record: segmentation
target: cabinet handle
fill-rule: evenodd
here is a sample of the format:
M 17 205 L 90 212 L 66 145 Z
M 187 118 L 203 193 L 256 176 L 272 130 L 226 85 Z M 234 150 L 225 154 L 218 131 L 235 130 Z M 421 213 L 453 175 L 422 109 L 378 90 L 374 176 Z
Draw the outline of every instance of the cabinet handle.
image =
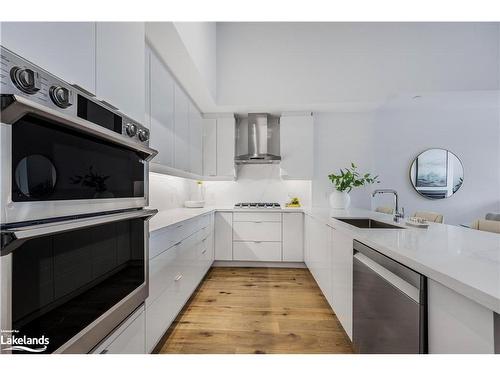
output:
M 254 241 L 254 243 L 255 243 L 259 244 L 263 242 L 261 241 Z
M 176 243 L 172 246 L 177 246 L 181 244 L 183 242 L 181 241 L 180 241 Z
M 203 238 L 205 239 L 202 239 L 202 242 L 206 242 L 207 238 Z
M 254 223 L 262 223 L 262 221 L 254 221 Z
M 202 252 L 202 254 L 205 254 L 207 250 L 208 249 L 204 249 Z
M 180 224 L 175 227 L 177 229 L 182 227 L 183 225 L 184 224 Z
M 178 281 L 182 279 L 182 275 L 177 275 L 174 280 L 175 281 L 177 282 Z
M 105 349 L 101 351 L 100 354 L 108 354 L 108 349 Z

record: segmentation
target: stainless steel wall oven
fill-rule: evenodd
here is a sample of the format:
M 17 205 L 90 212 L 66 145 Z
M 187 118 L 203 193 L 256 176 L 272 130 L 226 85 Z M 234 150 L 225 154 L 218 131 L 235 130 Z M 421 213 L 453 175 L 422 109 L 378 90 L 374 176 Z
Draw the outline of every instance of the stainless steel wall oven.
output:
M 107 103 L 101 102 L 90 94 L 61 80 L 0 46 L 0 146 L 0 204 L 1 245 L 0 258 L 0 353 L 88 353 L 144 302 L 148 294 L 148 263 L 149 219 L 158 211 L 145 209 L 148 204 L 148 161 L 158 153 L 148 147 L 149 131 L 139 123 L 129 118 Z M 13 340 L 20 337 L 48 340 L 38 345 L 19 345 Z

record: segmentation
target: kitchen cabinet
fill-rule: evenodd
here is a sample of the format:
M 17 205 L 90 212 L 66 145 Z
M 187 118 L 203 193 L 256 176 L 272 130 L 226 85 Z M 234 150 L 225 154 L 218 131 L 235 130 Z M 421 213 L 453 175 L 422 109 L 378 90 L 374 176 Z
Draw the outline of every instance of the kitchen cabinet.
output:
M 332 265 L 331 242 L 331 228 L 313 218 L 309 218 L 306 223 L 306 234 L 307 238 L 306 242 L 307 246 L 305 260 L 308 267 L 313 276 L 328 302 L 332 307 Z
M 149 101 L 150 137 L 150 146 L 154 149 L 158 150 L 158 155 L 153 159 L 154 163 L 172 167 L 174 166 L 174 88 L 175 82 L 168 70 L 156 54 L 150 51 L 149 56 L 149 75 L 146 79 L 150 82 L 149 87 Z
M 234 115 L 230 117 L 222 117 L 217 119 L 217 154 L 216 158 L 217 168 L 217 176 L 235 178 L 235 165 L 234 161 L 235 153 L 235 120 Z
M 104 100 L 132 119 L 141 123 L 145 121 L 144 117 L 145 109 L 145 85 L 144 81 L 145 61 L 144 51 L 145 47 L 145 27 L 143 22 L 97 22 L 95 39 L 96 43 L 95 62 L 96 71 L 95 80 L 95 93 L 98 99 Z
M 233 260 L 233 213 L 229 212 L 215 212 L 215 260 Z
M 282 232 L 283 230 L 283 261 L 288 262 L 304 262 L 304 215 L 301 213 L 283 213 L 282 217 L 283 223 Z
M 94 354 L 146 354 L 145 345 L 145 310 L 144 306 L 141 306 L 107 338 L 95 349 L 93 351 Z
M 189 100 L 182 88 L 175 84 L 174 89 L 174 129 L 175 133 L 174 142 L 174 168 L 184 171 L 189 171 Z
M 336 315 L 349 337 L 352 339 L 352 313 L 353 283 L 353 238 L 341 231 L 332 228 L 331 233 L 331 259 L 332 295 L 331 300 L 333 309 Z
M 189 136 L 190 164 L 189 171 L 194 174 L 201 175 L 203 174 L 203 165 L 202 161 L 203 155 L 203 146 L 202 117 L 196 106 L 191 102 L 189 104 Z
M 494 321 L 494 312 L 433 280 L 428 279 L 428 335 L 429 353 L 434 354 L 478 354 L 495 353 Z
M 305 115 L 285 115 L 280 118 L 280 149 L 282 159 L 280 165 L 282 177 L 288 179 L 301 179 L 308 180 L 312 179 L 313 169 L 313 145 L 314 137 L 313 118 L 311 114 Z
M 207 118 L 209 119 L 203 119 L 203 162 L 203 176 L 214 177 L 217 175 L 217 119 Z
M 96 27 L 94 22 L 1 22 L 1 44 L 15 53 L 71 84 L 76 84 L 91 93 L 95 93 L 96 53 Z M 144 54 L 141 49 L 140 55 Z
M 146 301 L 146 351 L 151 352 L 190 297 L 214 261 L 213 250 L 213 214 L 206 214 L 153 232 L 150 239 L 149 280 L 150 293 Z

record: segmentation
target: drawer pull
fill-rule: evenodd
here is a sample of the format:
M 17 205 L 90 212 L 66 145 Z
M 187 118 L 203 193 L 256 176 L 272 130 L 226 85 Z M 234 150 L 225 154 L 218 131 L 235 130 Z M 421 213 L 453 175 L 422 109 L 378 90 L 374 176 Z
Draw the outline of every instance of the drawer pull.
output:
M 101 351 L 100 354 L 107 354 L 108 353 L 108 349 L 105 349 Z
M 254 221 L 254 223 L 262 223 L 262 221 Z
M 176 276 L 174 280 L 175 282 L 176 280 L 176 282 L 181 280 L 182 279 L 182 275 L 180 274 Z
M 177 246 L 181 244 L 183 242 L 181 241 L 180 241 L 176 243 L 172 246 Z
M 180 224 L 175 227 L 177 229 L 183 227 L 183 224 Z
M 263 242 L 261 241 L 254 241 L 254 243 L 255 243 L 259 244 Z
M 207 239 L 207 238 L 205 238 L 201 240 L 203 241 L 201 242 L 205 242 Z
M 208 249 L 204 249 L 202 252 L 202 254 L 205 254 L 207 250 Z

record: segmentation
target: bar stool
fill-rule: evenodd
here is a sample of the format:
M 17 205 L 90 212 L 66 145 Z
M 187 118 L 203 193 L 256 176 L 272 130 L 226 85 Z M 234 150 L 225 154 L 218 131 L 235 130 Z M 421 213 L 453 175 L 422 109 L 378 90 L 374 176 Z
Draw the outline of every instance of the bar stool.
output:
M 500 233 L 500 221 L 493 220 L 479 219 L 477 220 L 476 220 L 472 223 L 471 228 L 473 229 L 495 233 Z

